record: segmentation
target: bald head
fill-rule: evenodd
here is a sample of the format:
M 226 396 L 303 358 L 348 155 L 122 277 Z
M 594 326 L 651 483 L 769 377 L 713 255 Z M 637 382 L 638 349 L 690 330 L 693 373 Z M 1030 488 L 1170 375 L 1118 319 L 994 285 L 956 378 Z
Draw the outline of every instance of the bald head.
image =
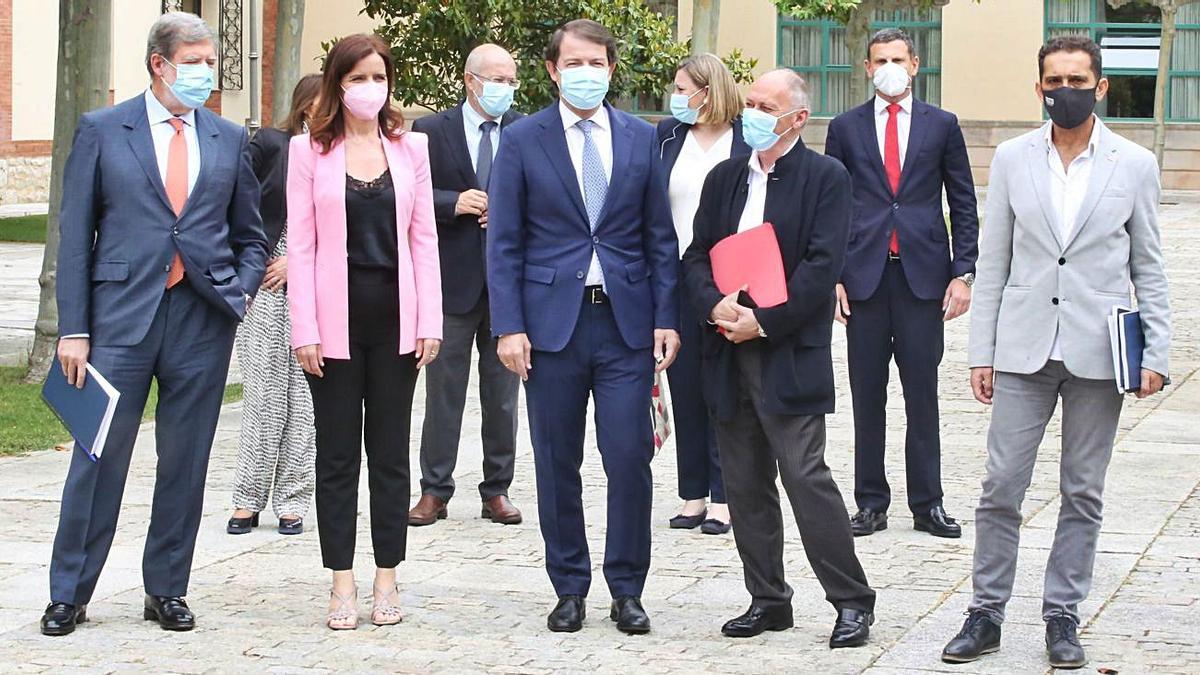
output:
M 515 79 L 516 67 L 515 61 L 509 52 L 496 44 L 486 43 L 475 47 L 467 57 L 464 70 L 468 73 L 475 73 L 488 79 L 487 71 L 496 70 L 503 76 Z
M 781 68 L 766 72 L 754 82 L 749 91 L 748 96 L 754 95 L 755 100 L 762 102 L 770 102 L 771 106 L 776 109 L 776 114 L 790 110 L 808 108 L 809 102 L 807 85 L 803 77 L 791 69 Z

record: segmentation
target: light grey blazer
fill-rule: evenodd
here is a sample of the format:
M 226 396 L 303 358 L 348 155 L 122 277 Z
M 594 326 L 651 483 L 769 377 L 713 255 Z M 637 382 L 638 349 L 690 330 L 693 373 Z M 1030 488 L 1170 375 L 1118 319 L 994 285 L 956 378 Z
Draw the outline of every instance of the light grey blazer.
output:
M 1107 317 L 1114 305 L 1130 306 L 1131 285 L 1146 333 L 1142 367 L 1167 376 L 1170 333 L 1170 311 L 1157 216 L 1160 191 L 1158 166 L 1152 153 L 1106 128 L 1097 118 L 1100 133 L 1089 184 L 1073 235 L 1064 242 L 1051 198 L 1045 127 L 1000 144 L 992 164 L 970 320 L 969 365 L 1025 375 L 1039 371 L 1048 361 L 1056 333 L 1060 333 L 1063 363 L 1074 376 L 1091 379 L 1114 379 Z

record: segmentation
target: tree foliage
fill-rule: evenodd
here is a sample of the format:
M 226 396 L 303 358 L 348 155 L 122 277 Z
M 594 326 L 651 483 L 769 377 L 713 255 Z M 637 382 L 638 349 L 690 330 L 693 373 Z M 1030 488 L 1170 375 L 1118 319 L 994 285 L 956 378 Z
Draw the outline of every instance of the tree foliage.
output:
M 544 67 L 543 52 L 552 32 L 567 21 L 585 17 L 604 24 L 620 42 L 620 61 L 610 89 L 610 97 L 660 96 L 665 92 L 678 64 L 689 54 L 689 42 L 675 39 L 673 23 L 640 0 L 364 0 L 363 13 L 378 22 L 377 33 L 390 44 L 398 71 L 394 95 L 401 103 L 436 110 L 455 105 L 462 97 L 462 69 L 467 54 L 477 45 L 492 41 L 510 50 L 517 59 L 521 87 L 516 96 L 516 107 L 526 110 L 541 108 L 555 98 L 555 89 Z M 734 52 L 725 59 L 740 81 L 748 80 L 754 63 Z

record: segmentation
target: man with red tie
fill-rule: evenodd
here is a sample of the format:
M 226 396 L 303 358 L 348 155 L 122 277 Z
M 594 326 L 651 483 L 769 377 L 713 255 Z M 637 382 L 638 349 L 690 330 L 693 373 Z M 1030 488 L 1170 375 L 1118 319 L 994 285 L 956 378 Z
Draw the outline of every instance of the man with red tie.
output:
M 846 325 L 849 375 L 855 424 L 855 498 L 859 510 L 850 520 L 855 537 L 886 529 L 891 495 L 884 469 L 887 390 L 890 362 L 895 357 L 903 390 L 906 418 L 905 457 L 908 502 L 916 529 L 941 537 L 961 537 L 961 527 L 944 511 L 940 473 L 940 441 L 937 380 L 944 347 L 943 323 L 964 314 L 969 308 L 977 251 L 978 217 L 974 185 L 964 139 L 955 116 L 914 98 L 911 86 L 920 64 L 911 38 L 898 28 L 878 31 L 869 42 L 866 67 L 877 92 L 872 100 L 835 118 L 829 127 L 825 153 L 842 161 L 853 179 L 853 221 L 844 265 L 837 291 L 836 320 Z M 949 206 L 951 226 L 948 232 L 943 211 L 943 186 Z

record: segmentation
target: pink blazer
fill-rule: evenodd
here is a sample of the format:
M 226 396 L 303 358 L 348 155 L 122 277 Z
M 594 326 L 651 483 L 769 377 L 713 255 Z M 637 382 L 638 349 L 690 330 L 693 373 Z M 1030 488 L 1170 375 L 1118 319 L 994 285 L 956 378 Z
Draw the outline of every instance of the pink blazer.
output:
M 308 134 L 294 136 L 290 144 L 287 184 L 288 292 L 294 348 L 319 344 L 325 357 L 349 359 L 346 187 L 346 161 L 344 145 L 339 141 L 323 156 Z M 384 139 L 384 148 L 396 195 L 399 293 L 399 354 L 415 352 L 417 338 L 442 339 L 442 305 L 440 268 L 426 135 L 407 131 L 397 140 Z

